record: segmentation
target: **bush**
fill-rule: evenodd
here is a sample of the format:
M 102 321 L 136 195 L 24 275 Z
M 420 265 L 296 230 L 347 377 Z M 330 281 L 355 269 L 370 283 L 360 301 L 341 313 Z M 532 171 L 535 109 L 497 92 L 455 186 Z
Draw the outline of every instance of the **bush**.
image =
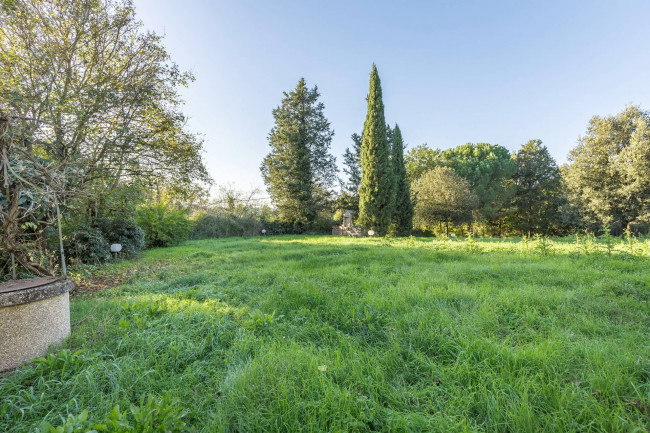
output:
M 187 218 L 188 210 L 180 209 L 175 209 L 165 204 L 155 204 L 139 209 L 136 214 L 136 223 L 144 230 L 145 236 L 145 243 L 148 248 L 155 247 L 163 247 L 176 245 L 185 240 L 186 240 L 192 228 L 192 222 Z
M 117 217 L 115 218 L 102 218 L 97 220 L 96 224 L 98 228 L 102 233 L 104 237 L 110 244 L 117 243 L 123 245 L 122 253 L 126 255 L 132 255 L 138 251 L 143 249 L 145 245 L 145 232 L 136 223 L 133 219 Z
M 331 234 L 332 230 L 332 226 L 334 223 L 330 215 L 319 215 L 310 225 L 304 232 L 307 234 Z
M 192 238 L 196 239 L 205 238 L 213 238 L 237 236 L 252 236 L 259 235 L 263 227 L 262 222 L 254 218 L 242 217 L 225 213 L 218 214 L 204 214 L 199 216 L 195 221 L 192 234 Z
M 95 264 L 99 264 L 110 259 L 110 247 L 100 230 L 87 226 L 76 227 L 66 235 L 64 239 L 64 246 L 66 253 L 69 257 L 77 259 L 84 263 Z

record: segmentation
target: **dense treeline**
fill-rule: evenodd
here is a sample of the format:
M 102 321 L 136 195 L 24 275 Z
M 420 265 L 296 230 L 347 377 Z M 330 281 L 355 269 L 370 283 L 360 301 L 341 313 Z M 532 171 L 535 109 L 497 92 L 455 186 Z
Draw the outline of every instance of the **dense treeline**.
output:
M 406 151 L 399 125 L 391 128 L 385 120 L 381 84 L 377 69 L 373 64 L 370 77 L 366 119 L 361 134 L 352 134 L 352 146 L 346 149 L 343 158 L 344 179 L 340 179 L 340 191 L 334 201 L 327 194 L 319 193 L 319 217 L 305 217 L 305 212 L 313 207 L 309 192 L 316 176 L 311 173 L 309 154 L 313 152 L 311 167 L 322 167 L 319 158 L 327 162 L 328 178 L 334 175 L 333 158 L 328 152 L 333 133 L 324 117 L 323 104 L 316 104 L 317 95 L 309 99 L 300 95 L 304 79 L 275 112 L 276 125 L 269 138 L 272 149 L 263 166 L 267 186 L 281 215 L 280 221 L 305 228 L 319 226 L 334 212 L 334 221 L 339 221 L 344 210 L 352 210 L 358 216 L 356 224 L 379 235 L 389 234 L 405 236 L 411 233 L 445 235 L 454 232 L 459 235 L 500 236 L 564 235 L 580 231 L 621 235 L 627 230 L 632 234 L 647 233 L 650 228 L 650 114 L 635 106 L 627 107 L 618 115 L 592 118 L 584 135 L 569 155 L 567 164 L 560 168 L 541 140 L 530 140 L 513 153 L 501 145 L 486 143 L 469 143 L 443 150 L 420 145 Z M 309 123 L 309 112 L 318 106 L 319 122 Z M 285 169 L 270 177 L 271 160 Z M 297 167 L 296 148 L 303 152 L 304 165 Z M 294 187 L 279 201 L 275 190 Z M 309 130 L 315 129 L 328 138 L 324 141 Z M 276 136 L 280 130 L 286 141 L 280 142 Z M 287 107 L 298 108 L 290 116 Z M 293 118 L 301 119 L 303 123 L 297 126 Z M 281 109 L 286 114 L 278 118 Z
M 267 189 L 277 210 L 277 222 L 281 225 L 306 232 L 329 232 L 332 220 L 338 221 L 345 210 L 353 210 L 358 216 L 358 222 L 364 228 L 382 236 L 388 234 L 406 236 L 412 234 L 413 208 L 404 159 L 404 143 L 399 125 L 392 128 L 385 121 L 381 84 L 377 69 L 374 64 L 370 75 L 369 92 L 367 98 L 367 114 L 362 134 L 352 134 L 353 147 L 347 149 L 343 157 L 347 179 L 339 179 L 341 190 L 336 198 L 331 188 L 336 177 L 335 159 L 329 152 L 333 132 L 324 115 L 324 105 L 317 101 L 319 95 L 316 88 L 307 92 L 304 79 L 300 80 L 295 90 L 286 94 L 280 106 L 273 111 L 275 122 L 268 139 L 271 151 L 264 160 L 261 169 Z
M 585 135 L 578 140 L 578 145 L 570 152 L 567 164 L 560 168 L 540 140 L 531 140 L 512 153 L 502 146 L 484 143 L 468 144 L 447 150 L 433 149 L 423 145 L 409 150 L 405 158 L 409 178 L 417 190 L 433 180 L 425 175 L 439 167 L 450 167 L 456 175 L 468 182 L 465 198 L 476 195 L 476 204 L 468 211 L 467 200 L 459 201 L 453 218 L 430 216 L 453 205 L 450 201 L 438 204 L 420 200 L 416 207 L 429 217 L 416 217 L 416 226 L 423 232 L 440 232 L 443 224 L 451 223 L 453 228 L 459 232 L 494 236 L 509 235 L 563 235 L 578 231 L 600 232 L 607 231 L 618 236 L 629 230 L 633 233 L 647 233 L 650 227 L 650 114 L 635 106 L 629 106 L 616 115 L 603 117 L 595 116 L 590 121 Z M 451 177 L 446 180 L 437 179 L 435 187 L 442 196 L 445 190 L 459 189 L 458 182 Z

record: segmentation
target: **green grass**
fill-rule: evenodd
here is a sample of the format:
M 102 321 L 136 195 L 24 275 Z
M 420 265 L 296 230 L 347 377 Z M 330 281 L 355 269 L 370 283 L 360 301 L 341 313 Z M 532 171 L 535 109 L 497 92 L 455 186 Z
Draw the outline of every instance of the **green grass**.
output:
M 76 355 L 62 352 L 63 361 L 27 366 L 0 381 L 0 432 L 24 432 L 36 428 L 43 419 L 57 426 L 61 417 L 87 410 L 92 421 L 101 422 L 116 404 L 123 409 L 150 395 L 169 398 L 175 408 L 183 408 L 189 432 L 370 432 L 463 432 L 579 432 L 647 432 L 650 428 L 650 273 L 648 243 L 618 244 L 611 255 L 594 243 L 480 240 L 382 239 L 296 236 L 193 241 L 177 248 L 150 250 L 143 259 L 111 266 L 110 271 L 130 271 L 131 277 L 120 288 L 72 299 L 72 335 L 63 346 L 86 351 Z

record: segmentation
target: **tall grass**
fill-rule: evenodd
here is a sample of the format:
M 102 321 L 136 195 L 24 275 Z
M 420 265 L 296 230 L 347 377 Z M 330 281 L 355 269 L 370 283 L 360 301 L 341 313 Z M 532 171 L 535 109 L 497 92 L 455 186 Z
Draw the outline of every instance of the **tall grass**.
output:
M 650 429 L 650 249 L 646 241 L 577 238 L 504 240 L 399 238 L 395 239 L 284 236 L 278 237 L 192 241 L 175 248 L 149 251 L 143 260 L 114 265 L 133 272 L 130 281 L 118 288 L 95 295 L 77 296 L 72 303 L 73 333 L 64 346 L 71 351 L 53 355 L 0 380 L 0 432 L 22 432 L 36 429 L 43 420 L 55 426 L 88 410 L 88 420 L 101 421 L 117 406 L 141 405 L 146 396 L 165 396 L 184 415 L 185 431 L 210 432 L 409 432 L 413 431 L 562 432 L 642 432 Z

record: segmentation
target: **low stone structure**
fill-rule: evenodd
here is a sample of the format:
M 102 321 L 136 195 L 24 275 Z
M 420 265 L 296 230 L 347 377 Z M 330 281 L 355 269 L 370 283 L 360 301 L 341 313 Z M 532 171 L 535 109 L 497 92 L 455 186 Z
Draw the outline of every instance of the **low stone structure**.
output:
M 30 280 L 18 280 L 0 284 L 0 373 L 12 369 L 34 358 L 45 354 L 49 346 L 60 343 L 70 334 L 69 292 L 74 286 L 73 281 L 53 278 L 38 278 Z
M 353 226 L 353 212 L 349 210 L 346 210 L 343 216 L 343 221 L 341 226 L 332 226 L 332 235 L 345 236 L 349 236 L 360 237 L 365 235 L 363 229 Z

